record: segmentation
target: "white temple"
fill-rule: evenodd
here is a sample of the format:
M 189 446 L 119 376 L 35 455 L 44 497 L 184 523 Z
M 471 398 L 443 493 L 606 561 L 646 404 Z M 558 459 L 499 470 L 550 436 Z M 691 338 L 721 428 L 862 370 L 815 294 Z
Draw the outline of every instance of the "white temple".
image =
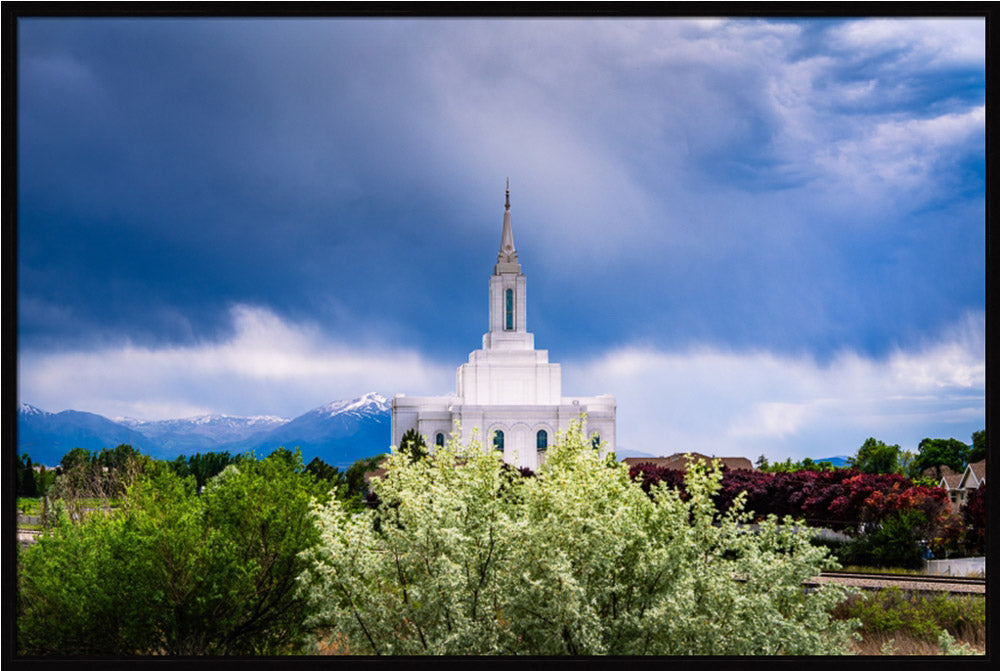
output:
M 457 420 L 461 427 L 461 442 L 467 443 L 476 429 L 485 449 L 502 450 L 504 461 L 515 466 L 535 469 L 543 462 L 545 451 L 557 432 L 566 429 L 571 421 L 586 413 L 585 432 L 604 453 L 615 450 L 616 402 L 613 395 L 562 398 L 560 363 L 548 363 L 548 350 L 535 350 L 533 334 L 526 329 L 526 279 L 519 262 L 512 231 L 508 184 L 500 250 L 489 283 L 489 331 L 483 335 L 482 348 L 470 353 L 468 362 L 459 366 L 457 373 L 457 393 L 439 397 L 409 397 L 399 393 L 391 400 L 391 443 L 398 446 L 405 431 L 415 427 L 433 451 L 435 445 L 443 445 Z

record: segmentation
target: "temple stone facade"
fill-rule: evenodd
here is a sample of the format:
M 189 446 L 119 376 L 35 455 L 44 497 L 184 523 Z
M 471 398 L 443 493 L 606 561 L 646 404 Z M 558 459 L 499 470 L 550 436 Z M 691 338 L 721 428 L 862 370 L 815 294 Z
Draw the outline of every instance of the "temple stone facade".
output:
M 483 335 L 482 348 L 470 353 L 468 362 L 460 365 L 457 371 L 456 393 L 438 397 L 413 397 L 397 394 L 391 403 L 391 432 L 393 445 L 398 445 L 404 433 L 412 428 L 419 432 L 432 450 L 446 441 L 456 421 L 460 422 L 462 442 L 468 442 L 476 430 L 484 448 L 502 451 L 504 460 L 512 465 L 535 469 L 543 462 L 546 450 L 555 440 L 556 432 L 565 430 L 571 421 L 586 413 L 585 432 L 604 453 L 615 450 L 616 402 L 612 394 L 593 397 L 562 397 L 561 364 L 548 362 L 548 351 L 534 349 L 534 335 L 526 329 L 526 278 L 522 271 L 512 235 L 509 187 L 506 198 L 500 248 L 494 270 L 489 280 L 489 331 Z

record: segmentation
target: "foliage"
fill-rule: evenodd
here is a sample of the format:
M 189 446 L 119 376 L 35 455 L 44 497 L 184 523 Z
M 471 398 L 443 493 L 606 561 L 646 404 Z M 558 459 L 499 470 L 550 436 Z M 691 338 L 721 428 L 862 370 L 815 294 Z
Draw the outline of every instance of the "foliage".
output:
M 840 604 L 832 611 L 837 618 L 855 618 L 860 621 L 862 629 L 868 632 L 890 635 L 906 635 L 929 642 L 937 642 L 942 632 L 959 639 L 977 641 L 985 628 L 985 599 L 978 596 L 968 596 L 939 593 L 931 596 L 924 593 L 904 592 L 894 586 L 879 591 L 856 594 Z
M 345 474 L 339 471 L 339 469 L 328 464 L 317 456 L 315 457 L 306 465 L 305 470 L 313 475 L 318 479 L 323 480 L 336 485 L 346 481 Z
M 649 495 L 657 484 L 662 482 L 664 486 L 678 491 L 682 499 L 686 500 L 687 494 L 684 488 L 685 472 L 678 469 L 671 469 L 651 463 L 640 463 L 631 467 L 629 471 L 629 478 L 639 482 L 642 490 Z
M 341 500 L 347 510 L 356 512 L 368 507 L 366 500 L 369 494 L 369 487 L 365 478 L 366 474 L 377 469 L 379 465 L 386 455 L 381 454 L 376 456 L 360 459 L 350 466 L 345 473 L 346 488 L 339 489 L 337 498 Z
M 915 484 L 925 484 L 929 486 L 936 486 L 939 481 L 918 482 L 921 478 L 921 474 L 918 467 L 917 458 L 917 454 L 909 450 L 901 450 L 898 454 L 898 467 L 896 472 L 904 475 L 914 481 Z
M 37 516 L 42 513 L 42 500 L 36 497 L 26 498 L 18 496 L 16 504 L 18 512 L 22 514 Z
M 985 554 L 986 550 L 987 518 L 987 505 L 986 484 L 982 484 L 979 488 L 970 492 L 961 511 L 962 516 L 966 529 L 966 546 L 968 551 L 977 554 Z
M 56 509 L 44 511 L 47 519 L 51 520 L 64 513 L 74 520 L 81 520 L 95 508 L 107 509 L 113 501 L 121 498 L 129 486 L 144 472 L 152 467 L 153 461 L 150 457 L 141 454 L 125 443 L 113 449 L 104 448 L 98 454 L 82 448 L 74 448 L 64 455 L 60 463 L 59 472 L 52 485 L 46 489 L 49 499 L 59 499 Z
M 919 541 L 925 536 L 920 531 L 926 524 L 926 515 L 918 510 L 905 510 L 894 514 L 853 541 L 846 549 L 846 554 L 841 556 L 841 561 L 854 565 L 878 567 L 887 567 L 920 568 L 924 561 Z
M 972 433 L 972 446 L 967 458 L 969 463 L 973 463 L 985 459 L 987 455 L 986 430 L 985 429 Z
M 16 467 L 16 490 L 17 496 L 31 498 L 38 496 L 38 488 L 32 462 L 30 456 L 22 453 L 18 455 Z
M 110 471 L 116 470 L 121 471 L 126 469 L 134 462 L 142 460 L 144 457 L 130 445 L 126 444 L 120 444 L 112 449 L 104 448 L 98 453 L 93 458 L 97 464 Z
M 74 447 L 62 457 L 60 464 L 61 468 L 64 472 L 72 470 L 76 467 L 90 464 L 92 460 L 92 456 L 89 450 L 82 448 Z
M 920 559 L 918 540 L 936 537 L 948 514 L 949 504 L 947 493 L 939 487 L 916 486 L 899 474 L 866 474 L 854 469 L 840 469 L 770 473 L 742 470 L 723 470 L 719 490 L 712 496 L 717 510 L 724 513 L 739 499 L 756 519 L 770 515 L 799 517 L 811 525 L 849 531 L 860 536 L 854 542 L 829 544 L 840 561 L 873 565 L 889 565 L 886 561 L 900 561 L 899 566 L 909 566 Z M 630 475 L 647 493 L 659 481 L 685 495 L 684 472 L 647 464 L 638 464 L 630 469 Z M 891 541 L 893 549 L 882 554 L 876 547 L 881 541 Z M 900 515 L 915 510 L 920 516 Z
M 242 460 L 240 456 L 233 457 L 227 452 L 217 452 L 197 453 L 188 458 L 182 455 L 169 464 L 172 469 L 179 477 L 186 477 L 190 475 L 195 477 L 197 491 L 201 491 L 209 479 L 222 472 L 228 465 L 238 463 Z
M 782 462 L 776 462 L 771 465 L 762 454 L 758 459 L 757 464 L 757 469 L 762 472 L 771 473 L 790 473 L 804 470 L 811 471 L 821 471 L 834 470 L 835 468 L 831 462 L 827 461 L 814 461 L 808 457 L 803 458 L 802 460 L 793 462 L 790 457 Z
M 954 438 L 944 439 L 937 439 L 925 438 L 918 444 L 918 454 L 916 460 L 917 468 L 922 472 L 929 468 L 935 468 L 941 466 L 948 466 L 953 472 L 962 472 L 966 464 L 971 450 L 970 446 Z M 938 468 L 934 476 L 940 479 L 941 475 Z
M 340 649 L 369 654 L 801 654 L 844 651 L 849 638 L 849 623 L 832 621 L 827 612 L 844 594 L 830 585 L 806 593 L 800 582 L 830 564 L 825 551 L 811 546 L 805 534 L 792 533 L 772 515 L 751 530 L 737 503 L 728 514 L 717 515 L 712 502 L 721 475 L 698 465 L 685 476 L 686 499 L 662 484 L 651 484 L 648 494 L 629 478 L 626 467 L 593 451 L 577 422 L 550 447 L 546 462 L 532 478 L 502 466 L 496 454 L 474 441 L 459 446 L 456 432 L 445 447 L 418 461 L 394 449 L 384 478 L 371 483 L 382 505 L 349 515 L 338 500 L 313 509 L 323 542 L 306 553 L 310 566 L 301 578 L 301 590 L 318 612 L 312 623 L 332 632 Z
M 900 459 L 901 449 L 899 445 L 887 445 L 883 442 L 870 436 L 863 444 L 856 455 L 848 459 L 848 464 L 864 473 L 895 473 L 900 471 Z
M 968 531 L 961 514 L 950 514 L 942 523 L 935 532 L 934 537 L 930 539 L 929 546 L 935 558 L 942 558 L 963 556 L 968 542 Z
M 414 428 L 409 428 L 403 435 L 400 441 L 399 450 L 409 455 L 412 460 L 417 460 L 426 456 L 428 451 L 424 437 Z
M 324 495 L 326 484 L 303 472 L 297 452 L 293 464 L 281 458 L 245 459 L 210 480 L 201 496 L 197 496 L 195 477 L 181 478 L 164 462 L 139 477 L 128 489 L 123 507 L 116 513 L 90 516 L 81 523 L 71 523 L 64 516 L 60 525 L 20 554 L 18 575 L 17 652 L 29 655 L 238 654 L 272 654 L 302 650 L 308 605 L 295 591 L 295 577 L 305 565 L 298 554 L 318 540 L 318 531 L 308 518 L 311 497 Z

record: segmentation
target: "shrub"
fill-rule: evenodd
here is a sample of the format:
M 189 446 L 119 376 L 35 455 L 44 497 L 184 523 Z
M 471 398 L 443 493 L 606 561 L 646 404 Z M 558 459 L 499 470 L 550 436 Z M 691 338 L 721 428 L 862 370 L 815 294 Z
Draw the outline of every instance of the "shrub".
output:
M 841 560 L 846 564 L 877 567 L 895 567 L 916 569 L 922 567 L 924 561 L 919 543 L 921 537 L 920 530 L 926 522 L 924 514 L 920 511 L 906 510 L 882 521 L 879 525 L 860 536 L 848 545 Z
M 245 459 L 209 480 L 202 496 L 196 495 L 196 478 L 180 478 L 166 465 L 142 476 L 130 486 L 121 511 L 88 516 L 82 523 L 71 523 L 64 514 L 57 527 L 19 555 L 17 652 L 28 655 L 271 654 L 303 650 L 308 603 L 295 592 L 295 578 L 304 566 L 299 553 L 318 540 L 318 531 L 307 516 L 311 497 L 323 495 L 324 485 L 302 471 L 297 452 L 292 463 L 284 459 Z
M 850 623 L 832 620 L 828 611 L 844 594 L 832 585 L 805 592 L 800 582 L 832 564 L 823 549 L 811 546 L 805 534 L 789 533 L 772 515 L 750 530 L 739 499 L 726 515 L 717 515 L 711 498 L 719 489 L 720 474 L 697 465 L 685 477 L 686 500 L 662 483 L 651 485 L 648 496 L 623 464 L 601 459 L 576 423 L 551 446 L 546 462 L 533 477 L 520 477 L 475 441 L 463 447 L 453 440 L 430 456 L 416 461 L 394 450 L 384 478 L 371 484 L 380 502 L 377 507 L 349 515 L 337 500 L 313 507 L 323 542 L 305 553 L 310 566 L 300 579 L 302 592 L 316 611 L 311 624 L 331 632 L 338 648 L 366 654 L 803 654 L 843 652 L 850 638 Z
M 836 607 L 833 612 L 837 618 L 857 618 L 864 633 L 888 636 L 907 636 L 931 643 L 937 642 L 943 632 L 954 638 L 973 643 L 985 641 L 985 601 L 982 597 L 954 595 L 943 593 L 932 595 L 902 591 L 895 586 L 876 592 L 867 592 L 853 596 Z

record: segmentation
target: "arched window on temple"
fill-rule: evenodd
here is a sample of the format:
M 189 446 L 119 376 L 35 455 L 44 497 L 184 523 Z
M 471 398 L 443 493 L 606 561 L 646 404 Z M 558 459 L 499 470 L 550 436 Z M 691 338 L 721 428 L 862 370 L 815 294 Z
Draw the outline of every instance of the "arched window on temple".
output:
M 504 451 L 504 434 L 502 430 L 497 430 L 494 435 L 493 444 L 495 449 L 500 451 Z
M 439 447 L 443 447 L 445 443 L 444 435 L 440 432 L 437 432 L 435 440 L 435 444 Z
M 546 430 L 542 429 L 537 432 L 536 437 L 536 446 L 538 451 L 544 451 L 547 449 L 548 435 Z
M 592 446 L 594 449 L 598 449 L 601 441 L 600 434 L 595 432 L 592 439 Z

